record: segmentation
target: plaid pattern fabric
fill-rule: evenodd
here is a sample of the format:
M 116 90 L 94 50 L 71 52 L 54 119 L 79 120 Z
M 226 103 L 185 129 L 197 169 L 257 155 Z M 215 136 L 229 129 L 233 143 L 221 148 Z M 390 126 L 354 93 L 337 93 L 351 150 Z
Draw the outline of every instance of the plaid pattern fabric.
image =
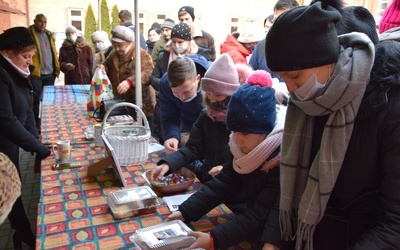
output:
M 64 103 L 86 103 L 88 97 L 90 86 L 88 83 L 83 85 L 73 85 L 45 86 L 43 90 L 43 98 L 42 103 L 43 105 L 47 104 Z
M 209 33 L 201 29 L 203 36 L 194 36 L 193 38 L 195 42 L 197 45 L 210 50 L 210 57 L 211 61 L 214 61 L 216 58 L 216 52 L 215 48 L 214 39 Z

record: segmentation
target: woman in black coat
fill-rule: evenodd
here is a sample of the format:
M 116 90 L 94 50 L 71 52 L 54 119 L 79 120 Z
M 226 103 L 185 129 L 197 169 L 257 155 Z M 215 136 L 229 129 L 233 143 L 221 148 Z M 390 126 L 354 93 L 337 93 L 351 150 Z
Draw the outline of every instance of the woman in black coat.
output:
M 7 155 L 16 166 L 20 175 L 19 162 L 19 147 L 29 152 L 36 152 L 40 158 L 45 158 L 50 155 L 51 151 L 38 141 L 39 136 L 35 124 L 34 114 L 32 110 L 33 100 L 33 89 L 29 79 L 31 72 L 30 67 L 35 50 L 35 43 L 29 31 L 23 27 L 16 27 L 6 30 L 0 37 L 0 138 L 0 151 Z M 20 196 L 16 201 L 8 217 L 12 228 L 16 230 L 13 237 L 15 248 L 21 248 L 21 241 L 27 243 L 31 248 L 35 248 L 35 244 L 36 238 L 32 232 L 30 223 L 26 215 L 21 198 Z

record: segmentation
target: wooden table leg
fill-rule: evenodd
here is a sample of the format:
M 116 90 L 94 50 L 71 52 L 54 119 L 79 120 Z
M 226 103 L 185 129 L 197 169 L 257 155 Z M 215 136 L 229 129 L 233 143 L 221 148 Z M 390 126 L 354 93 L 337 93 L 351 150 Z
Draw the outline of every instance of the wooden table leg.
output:
M 40 173 L 41 165 L 41 161 L 40 156 L 39 158 L 37 154 L 35 155 L 34 168 L 34 173 Z

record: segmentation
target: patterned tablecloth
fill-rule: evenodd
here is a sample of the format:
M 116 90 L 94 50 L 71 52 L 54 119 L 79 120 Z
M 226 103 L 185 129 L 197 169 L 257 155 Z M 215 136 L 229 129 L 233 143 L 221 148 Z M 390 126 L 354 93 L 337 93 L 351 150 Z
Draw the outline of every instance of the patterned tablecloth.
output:
M 45 86 L 43 90 L 43 96 L 42 105 L 48 104 L 61 103 L 86 103 L 87 101 L 90 85 L 88 84 L 79 84 L 75 85 L 57 85 Z
M 73 161 L 80 161 L 83 166 L 79 168 L 53 171 L 52 167 L 56 162 L 54 154 L 42 161 L 41 170 L 41 185 L 37 219 L 37 249 L 133 249 L 134 245 L 128 238 L 137 229 L 161 223 L 170 212 L 167 206 L 159 196 L 160 203 L 155 212 L 144 214 L 121 220 L 116 220 L 111 212 L 107 203 L 107 195 L 111 192 L 122 188 L 122 182 L 111 168 L 94 177 L 87 174 L 88 167 L 105 157 L 104 148 L 94 146 L 94 141 L 85 140 L 84 129 L 93 124 L 86 114 L 86 103 L 72 103 L 67 105 L 53 104 L 43 105 L 42 114 L 42 130 L 43 142 L 52 146 L 59 138 L 71 140 L 71 153 Z M 150 154 L 146 163 L 141 165 L 121 167 L 126 180 L 132 187 L 136 186 L 145 185 L 145 181 L 142 177 L 142 173 L 148 169 L 155 167 L 156 163 L 164 153 L 161 151 Z M 226 206 L 222 205 L 212 210 L 200 220 L 189 225 L 193 230 L 206 231 L 234 216 Z M 187 192 L 194 192 L 202 185 L 196 180 Z M 244 242 L 233 249 L 251 249 L 250 243 Z

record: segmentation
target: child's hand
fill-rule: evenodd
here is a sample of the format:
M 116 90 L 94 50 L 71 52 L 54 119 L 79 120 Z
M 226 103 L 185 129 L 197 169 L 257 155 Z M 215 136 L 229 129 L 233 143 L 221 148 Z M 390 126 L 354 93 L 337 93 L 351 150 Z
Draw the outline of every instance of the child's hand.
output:
M 175 212 L 171 214 L 167 217 L 165 221 L 179 220 L 184 221 L 184 219 L 182 213 L 180 211 L 176 211 L 178 212 Z
M 165 173 L 169 171 L 169 165 L 165 163 L 162 164 L 158 166 L 154 169 L 151 171 L 150 180 L 152 182 L 156 180 L 161 179 L 165 174 Z
M 169 139 L 164 142 L 165 151 L 167 155 L 178 150 L 178 146 L 179 142 L 178 141 L 176 138 L 171 138 Z
M 216 166 L 211 169 L 208 173 L 209 174 L 214 177 L 215 176 L 219 173 L 220 173 L 220 172 L 223 168 L 223 166 L 221 165 L 217 166 Z
M 190 247 L 189 245 L 189 249 L 202 249 L 211 250 L 210 234 L 197 231 L 195 231 L 193 232 L 188 233 L 188 236 L 193 236 L 197 238 L 195 243 L 193 243 Z

